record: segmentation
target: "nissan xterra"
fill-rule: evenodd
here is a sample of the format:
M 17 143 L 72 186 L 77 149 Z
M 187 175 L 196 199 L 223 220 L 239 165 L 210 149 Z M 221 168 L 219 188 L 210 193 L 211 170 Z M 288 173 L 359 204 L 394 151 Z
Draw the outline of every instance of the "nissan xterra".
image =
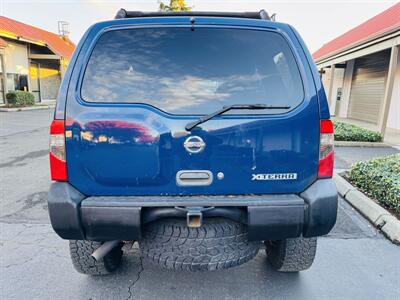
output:
M 137 241 L 143 257 L 165 268 L 190 271 L 224 269 L 252 260 L 264 242 L 268 261 L 275 270 L 295 272 L 310 268 L 315 256 L 318 236 L 327 234 L 335 224 L 337 212 L 337 190 L 331 178 L 333 170 L 333 129 L 326 98 L 317 69 L 303 41 L 293 27 L 270 19 L 265 10 L 255 13 L 190 12 L 134 12 L 121 9 L 114 20 L 97 23 L 88 30 L 75 50 L 61 85 L 50 133 L 50 161 L 52 184 L 49 192 L 48 205 L 52 225 L 59 237 L 69 240 L 73 265 L 79 272 L 94 275 L 106 274 L 115 270 L 121 262 L 123 243 Z

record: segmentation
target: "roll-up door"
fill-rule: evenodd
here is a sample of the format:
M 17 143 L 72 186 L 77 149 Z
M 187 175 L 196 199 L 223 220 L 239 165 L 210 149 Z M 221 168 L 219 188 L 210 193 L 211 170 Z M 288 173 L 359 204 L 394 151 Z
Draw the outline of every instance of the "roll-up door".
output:
M 390 49 L 356 59 L 354 69 L 350 96 L 350 100 L 348 112 L 348 117 L 368 122 L 377 123 L 378 121 L 380 108 L 384 97 L 385 89 L 385 84 L 388 71 L 390 55 Z

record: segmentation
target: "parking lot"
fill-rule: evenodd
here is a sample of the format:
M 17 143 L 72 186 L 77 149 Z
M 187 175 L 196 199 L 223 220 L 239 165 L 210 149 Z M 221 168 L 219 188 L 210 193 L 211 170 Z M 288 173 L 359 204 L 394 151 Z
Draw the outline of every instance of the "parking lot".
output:
M 206 273 L 193 273 L 166 271 L 141 260 L 137 244 L 126 245 L 122 267 L 114 275 L 103 277 L 89 277 L 75 272 L 69 259 L 68 242 L 61 239 L 53 232 L 48 219 L 46 203 L 47 191 L 50 183 L 48 164 L 48 126 L 52 117 L 52 110 L 37 110 L 24 112 L 0 113 L 0 287 L 0 298 L 5 299 L 190 299 L 232 299 L 378 299 L 400 299 L 400 247 L 393 245 L 341 198 L 337 225 L 329 235 L 319 239 L 316 261 L 310 270 L 297 274 L 276 273 L 267 265 L 265 253 L 262 249 L 254 260 L 237 268 Z M 374 156 L 370 149 L 337 148 L 338 168 L 343 169 L 356 160 Z M 379 155 L 389 154 L 398 151 L 390 148 L 379 148 Z

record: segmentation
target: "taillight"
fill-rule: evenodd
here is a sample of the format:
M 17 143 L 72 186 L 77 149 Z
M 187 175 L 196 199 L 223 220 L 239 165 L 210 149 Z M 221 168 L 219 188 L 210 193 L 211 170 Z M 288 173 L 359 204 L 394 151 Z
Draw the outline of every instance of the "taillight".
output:
M 53 120 L 50 127 L 50 163 L 51 179 L 57 181 L 67 181 L 66 157 L 65 150 L 65 135 L 64 120 Z
M 333 124 L 331 120 L 321 120 L 320 127 L 320 142 L 319 153 L 318 176 L 320 178 L 328 178 L 332 177 L 334 164 L 334 129 Z

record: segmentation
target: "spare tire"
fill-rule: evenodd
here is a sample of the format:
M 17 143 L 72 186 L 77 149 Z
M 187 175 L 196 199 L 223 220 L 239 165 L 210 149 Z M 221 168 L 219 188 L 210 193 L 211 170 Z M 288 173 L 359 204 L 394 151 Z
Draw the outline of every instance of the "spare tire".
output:
M 159 265 L 163 268 L 176 270 L 203 271 L 225 269 L 240 265 L 250 260 L 257 255 L 261 242 L 257 241 L 248 241 L 246 225 L 222 218 L 206 218 L 202 226 L 198 228 L 188 228 L 185 219 L 164 219 L 153 222 L 145 226 L 143 239 L 138 243 L 143 257 L 148 260 Z

